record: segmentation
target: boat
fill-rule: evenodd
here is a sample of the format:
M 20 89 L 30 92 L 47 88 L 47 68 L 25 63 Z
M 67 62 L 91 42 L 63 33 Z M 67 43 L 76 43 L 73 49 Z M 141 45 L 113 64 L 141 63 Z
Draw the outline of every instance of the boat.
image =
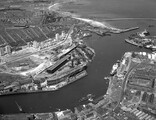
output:
M 112 68 L 112 69 L 110 73 L 111 76 L 115 75 L 117 71 L 118 66 L 119 68 L 119 63 L 115 63 Z
M 87 97 L 83 97 L 78 101 L 81 102 L 87 101 Z
M 139 44 L 135 42 L 134 41 L 129 39 L 125 39 L 125 43 L 126 42 L 139 47 L 143 47 L 143 45 L 141 44 Z
M 64 79 L 62 78 L 68 77 L 66 76 L 71 75 L 77 72 L 84 70 L 87 65 L 86 63 L 83 63 L 79 65 L 74 68 L 70 68 L 69 70 L 63 71 L 62 71 L 51 76 L 49 76 L 51 77 L 47 79 L 47 83 L 50 85 L 53 85 L 60 82 L 64 81 Z
M 105 80 L 109 80 L 111 78 L 109 77 L 104 77 Z
M 87 96 L 81 98 L 79 101 L 80 102 L 88 101 L 91 102 L 93 101 L 93 97 L 95 97 L 95 95 L 91 94 L 87 94 Z
M 150 35 L 150 33 L 145 29 L 144 31 L 140 32 L 137 33 L 137 35 L 141 37 L 145 37 Z
M 57 90 L 63 87 L 76 81 L 82 78 L 83 76 L 84 78 L 87 74 L 87 72 L 88 71 L 84 70 L 80 72 L 75 75 L 76 76 L 68 77 L 64 80 L 66 81 L 61 82 L 56 85 L 55 86 L 56 86 L 56 90 Z M 52 86 L 48 86 L 50 87 L 54 86 L 52 84 Z M 48 89 L 48 88 L 47 87 L 47 89 Z
M 88 101 L 92 102 L 93 100 L 93 98 L 89 98 Z
M 93 97 L 95 97 L 95 95 L 89 94 L 87 95 L 88 101 L 92 102 L 93 101 Z
M 16 104 L 20 112 L 23 112 L 23 110 L 21 106 L 15 101 Z

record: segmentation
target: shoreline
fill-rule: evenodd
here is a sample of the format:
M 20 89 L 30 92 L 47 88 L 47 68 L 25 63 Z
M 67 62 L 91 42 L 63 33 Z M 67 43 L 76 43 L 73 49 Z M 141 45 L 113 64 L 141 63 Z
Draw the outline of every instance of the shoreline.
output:
M 112 18 L 108 19 L 102 19 L 105 21 L 116 21 L 129 20 L 149 20 L 156 21 L 156 18 Z
M 71 18 L 76 19 L 87 23 L 94 27 L 100 28 L 104 30 L 107 29 L 110 31 L 106 32 L 102 32 L 105 33 L 111 33 L 118 34 L 128 32 L 134 30 L 139 29 L 139 27 L 133 27 L 122 29 L 117 28 L 109 26 L 108 26 L 103 22 L 101 22 L 89 19 L 85 18 L 73 17 Z

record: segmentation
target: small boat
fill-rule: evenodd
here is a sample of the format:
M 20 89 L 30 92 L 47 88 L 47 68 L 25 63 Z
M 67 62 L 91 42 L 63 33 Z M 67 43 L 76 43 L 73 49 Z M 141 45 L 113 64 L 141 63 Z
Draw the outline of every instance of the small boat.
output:
M 83 97 L 78 101 L 80 102 L 87 101 L 89 99 L 87 97 Z
M 81 102 L 88 101 L 92 102 L 93 101 L 93 97 L 95 97 L 95 95 L 89 94 L 87 96 L 83 97 L 78 101 Z
M 117 59 L 117 63 L 120 63 L 122 61 L 118 60 Z
M 93 98 L 89 98 L 88 101 L 92 102 L 93 100 Z
M 93 101 L 93 97 L 95 97 L 95 95 L 89 94 L 87 96 L 88 101 L 92 102 Z
M 105 80 L 109 80 L 109 77 L 104 77 Z
M 23 110 L 21 106 L 15 101 L 16 104 L 20 112 L 23 112 Z
M 59 111 L 60 113 L 61 109 L 57 108 L 56 108 L 58 112 Z

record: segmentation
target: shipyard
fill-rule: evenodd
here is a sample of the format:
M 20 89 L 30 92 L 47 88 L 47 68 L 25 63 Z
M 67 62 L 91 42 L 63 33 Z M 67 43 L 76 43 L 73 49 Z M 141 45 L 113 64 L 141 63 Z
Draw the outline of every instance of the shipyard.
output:
M 95 55 L 94 50 L 85 44 L 82 39 L 90 35 L 82 31 L 80 35 L 77 29 L 74 24 L 69 25 L 65 28 L 63 28 L 58 24 L 58 25 L 54 23 L 54 27 L 49 26 L 38 26 L 31 23 L 34 21 L 30 19 L 29 20 L 25 19 L 19 21 L 15 21 L 14 19 L 9 16 L 11 14 L 10 10 L 6 9 L 6 11 L 8 16 L 1 17 L 8 20 L 6 22 L 10 22 L 13 24 L 9 25 L 7 23 L 5 30 L 0 36 L 1 43 L 0 52 L 0 73 L 3 77 L 0 81 L 0 95 L 18 94 L 25 93 L 29 93 L 50 91 L 54 91 L 59 89 L 65 86 L 86 76 L 87 74 L 87 68 L 88 64 L 92 61 Z M 48 24 L 59 18 L 61 19 L 58 14 L 53 12 L 54 16 L 53 16 L 47 11 L 45 11 L 45 17 L 43 18 L 42 14 L 35 14 L 34 17 L 39 16 L 42 24 Z M 20 9 L 13 9 L 15 12 L 18 11 L 22 14 L 23 10 L 19 8 Z M 25 21 L 30 22 L 32 25 L 25 25 Z M 12 77 L 13 79 L 6 78 L 8 76 Z M 53 30 L 56 34 L 51 34 Z
M 0 3 L 0 120 L 155 120 L 156 110 L 156 50 L 155 42 L 156 38 L 156 28 L 155 1 L 123 0 L 59 0 L 1 0 Z
M 73 40 L 71 37 L 71 33 L 72 35 L 74 24 L 70 29 L 66 35 L 64 31 L 60 36 L 57 32 L 54 38 L 50 38 L 42 42 L 32 41 L 34 42 L 28 42 L 26 46 L 22 46 L 21 45 L 20 50 L 12 51 L 12 50 L 11 46 L 1 47 L 1 74 L 3 73 L 17 76 L 21 77 L 22 80 L 8 80 L 10 79 L 3 81 L 1 79 L 1 95 L 6 94 L 25 93 L 32 92 L 36 92 L 56 90 L 83 77 L 87 75 L 86 69 L 87 67 L 88 62 L 91 62 L 94 56 L 94 50 L 93 50 L 88 47 L 79 39 Z

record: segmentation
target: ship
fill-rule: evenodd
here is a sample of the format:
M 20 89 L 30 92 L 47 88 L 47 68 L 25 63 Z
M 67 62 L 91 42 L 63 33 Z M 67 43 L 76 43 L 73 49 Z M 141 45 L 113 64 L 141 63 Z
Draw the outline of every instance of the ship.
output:
M 150 35 L 149 30 L 148 32 L 145 28 L 145 30 L 141 32 L 138 32 L 137 35 L 141 37 L 145 37 Z
M 70 70 L 60 72 L 56 74 L 54 74 L 54 75 L 47 79 L 47 84 L 51 85 L 56 84 L 65 80 L 63 79 L 68 76 L 71 76 L 78 73 L 79 72 L 86 69 L 87 65 L 86 63 L 83 63 L 73 68 L 68 69 Z
M 132 39 L 125 39 L 125 43 L 126 42 L 130 44 L 134 45 L 138 47 L 143 47 L 143 45 L 139 43 L 134 42 Z
M 119 67 L 119 63 L 115 63 L 112 68 L 112 69 L 110 73 L 111 76 L 115 75 L 117 72 L 117 68 Z
M 52 91 L 57 90 L 63 87 L 76 81 L 86 76 L 87 75 L 87 71 L 85 70 L 82 71 L 78 72 L 77 74 L 73 76 L 69 76 L 65 77 L 63 81 L 59 82 L 56 84 L 51 85 L 47 85 L 47 87 L 41 90 L 44 91 Z
M 155 50 L 156 48 L 156 46 L 154 42 L 155 42 L 156 38 L 154 37 L 152 38 L 132 38 L 134 39 L 130 38 L 131 39 L 125 39 L 125 43 L 126 42 L 130 44 L 134 45 L 138 47 L 143 47 L 151 50 Z

